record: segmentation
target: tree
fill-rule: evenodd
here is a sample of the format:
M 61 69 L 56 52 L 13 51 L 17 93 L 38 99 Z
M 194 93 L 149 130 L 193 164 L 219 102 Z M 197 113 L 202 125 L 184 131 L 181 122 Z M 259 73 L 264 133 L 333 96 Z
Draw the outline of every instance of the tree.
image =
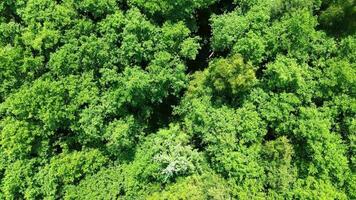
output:
M 355 10 L 354 0 L 174 0 L 130 0 L 126 1 L 106 0 L 2 0 L 0 4 L 0 199 L 356 199 L 355 151 L 356 133 L 355 63 L 356 59 Z
M 207 7 L 217 1 L 215 0 L 199 0 L 195 1 L 183 0 L 174 1 L 168 0 L 161 1 L 157 0 L 151 0 L 147 1 L 139 0 L 131 0 L 128 2 L 143 9 L 145 12 L 154 16 L 161 16 L 165 18 L 166 19 L 172 20 L 183 19 L 193 17 L 194 13 L 197 9 L 199 9 Z
M 337 35 L 342 34 L 355 33 L 356 28 L 355 19 L 356 19 L 355 2 L 352 0 L 341 1 L 339 0 L 333 1 L 327 0 L 323 2 L 324 11 L 320 14 L 320 22 L 324 29 L 329 32 Z

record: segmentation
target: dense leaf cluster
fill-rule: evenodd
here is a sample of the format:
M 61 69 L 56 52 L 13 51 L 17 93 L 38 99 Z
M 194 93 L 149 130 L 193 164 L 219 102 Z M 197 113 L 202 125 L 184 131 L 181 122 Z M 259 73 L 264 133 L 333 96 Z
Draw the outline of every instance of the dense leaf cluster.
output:
M 356 6 L 353 0 L 126 0 L 1 0 L 0 5 L 0 199 L 207 199 L 356 199 L 356 184 Z

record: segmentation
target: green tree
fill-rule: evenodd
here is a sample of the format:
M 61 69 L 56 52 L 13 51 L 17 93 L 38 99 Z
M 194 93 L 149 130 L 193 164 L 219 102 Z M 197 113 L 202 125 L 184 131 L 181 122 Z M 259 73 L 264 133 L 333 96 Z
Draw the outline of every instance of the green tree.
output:
M 55 0 L 1 0 L 0 5 L 0 199 L 356 199 L 356 145 L 356 114 L 355 63 L 356 59 L 355 4 L 353 0 L 233 0 L 226 1 L 210 0 Z
M 172 20 L 183 19 L 193 17 L 194 13 L 197 9 L 201 9 L 207 7 L 217 1 L 215 0 L 195 0 L 197 1 L 181 0 L 176 1 L 168 0 L 150 0 L 146 1 L 140 0 L 130 0 L 129 3 L 139 7 L 143 9 L 145 12 L 154 16 L 156 15 L 161 16 L 167 19 Z

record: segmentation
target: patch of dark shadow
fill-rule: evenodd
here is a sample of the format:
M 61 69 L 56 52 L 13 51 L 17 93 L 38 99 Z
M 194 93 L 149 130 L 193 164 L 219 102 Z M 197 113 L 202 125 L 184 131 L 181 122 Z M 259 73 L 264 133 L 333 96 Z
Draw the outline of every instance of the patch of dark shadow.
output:
M 263 61 L 255 67 L 257 67 L 256 73 L 255 71 L 256 77 L 256 78 L 260 80 L 261 79 L 263 78 L 266 68 L 267 70 L 268 61 L 266 60 Z
M 2 11 L 0 9 L 0 14 L 5 20 L 6 18 L 5 22 L 9 23 L 7 22 L 13 21 L 21 24 L 23 21 L 21 17 L 17 14 L 16 10 L 15 1 L 11 2 L 12 1 L 8 1 L 11 3 L 4 3 Z
M 194 134 L 191 139 L 190 143 L 197 151 L 201 152 L 205 151 L 207 145 L 203 142 L 203 140 L 199 135 L 195 134 Z
M 168 127 L 169 125 L 173 120 L 172 114 L 173 112 L 173 108 L 179 104 L 180 100 L 180 98 L 173 95 L 169 95 L 166 99 L 162 101 L 162 103 L 155 105 L 154 104 L 152 110 L 156 110 L 155 111 L 150 117 L 148 124 L 150 124 L 149 131 L 151 132 L 155 132 L 159 130 L 157 129 Z
M 274 128 L 270 126 L 267 127 L 267 131 L 266 135 L 265 135 L 263 140 L 264 142 L 276 140 L 277 139 L 277 135 Z
M 220 1 L 206 8 L 198 10 L 196 13 L 196 20 L 197 30 L 196 34 L 201 38 L 201 47 L 195 59 L 193 60 L 188 60 L 186 63 L 188 67 L 188 73 L 192 73 L 196 71 L 205 69 L 208 65 L 210 60 L 215 57 L 225 57 L 228 55 L 228 51 L 224 52 L 214 52 L 211 47 L 211 42 L 212 30 L 210 24 L 210 19 L 213 14 L 217 15 L 222 14 L 227 11 L 227 12 L 232 11 L 235 7 L 232 0 L 228 0 L 224 1 Z
M 121 10 L 125 12 L 130 9 L 130 5 L 129 7 L 127 0 L 120 0 L 122 1 L 118 1 L 118 3 L 117 3 L 120 9 Z

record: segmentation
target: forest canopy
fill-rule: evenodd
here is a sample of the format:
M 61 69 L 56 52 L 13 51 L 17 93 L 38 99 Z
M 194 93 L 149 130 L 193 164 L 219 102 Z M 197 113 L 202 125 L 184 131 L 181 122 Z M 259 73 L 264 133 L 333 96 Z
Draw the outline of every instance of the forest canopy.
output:
M 2 0 L 0 4 L 0 199 L 106 199 L 193 200 L 216 199 L 356 199 L 356 4 L 354 0 Z

